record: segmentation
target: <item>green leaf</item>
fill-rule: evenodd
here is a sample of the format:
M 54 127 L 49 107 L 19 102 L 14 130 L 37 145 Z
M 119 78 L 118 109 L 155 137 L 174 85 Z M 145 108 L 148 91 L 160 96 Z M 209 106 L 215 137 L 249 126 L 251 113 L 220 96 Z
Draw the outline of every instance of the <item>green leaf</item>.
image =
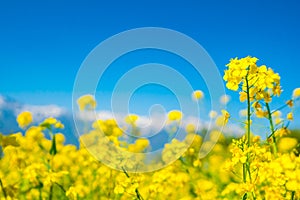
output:
M 56 142 L 55 135 L 53 135 L 52 141 L 52 145 L 49 153 L 52 155 L 55 155 L 57 153 Z
M 242 198 L 242 200 L 247 200 L 247 193 L 245 193 Z
M 39 125 L 39 126 L 43 128 L 45 128 L 49 130 L 51 130 L 51 124 L 47 123 L 44 123 L 44 122 Z

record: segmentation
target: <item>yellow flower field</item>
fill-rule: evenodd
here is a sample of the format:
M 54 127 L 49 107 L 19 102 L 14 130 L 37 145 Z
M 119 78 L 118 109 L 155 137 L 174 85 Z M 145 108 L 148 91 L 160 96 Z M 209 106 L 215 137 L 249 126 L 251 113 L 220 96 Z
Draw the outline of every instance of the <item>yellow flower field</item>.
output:
M 243 111 L 246 121 L 240 121 L 245 130 L 243 136 L 239 138 L 228 137 L 218 129 L 214 129 L 205 135 L 197 129 L 194 125 L 190 124 L 185 127 L 186 136 L 183 140 L 172 139 L 165 145 L 160 157 L 153 163 L 145 158 L 143 154 L 151 151 L 151 144 L 149 140 L 141 137 L 132 141 L 124 139 L 124 131 L 130 131 L 132 135 L 139 136 L 143 135 L 136 125 L 139 115 L 129 115 L 124 119 L 128 126 L 126 130 L 118 125 L 114 119 L 98 120 L 91 124 L 87 132 L 80 137 L 80 147 L 64 144 L 65 138 L 63 131 L 64 125 L 55 118 L 48 118 L 37 125 L 31 125 L 34 121 L 30 112 L 20 113 L 16 120 L 23 132 L 0 135 L 1 149 L 0 172 L 0 200 L 25 199 L 127 199 L 169 199 L 173 200 L 250 199 L 300 199 L 300 153 L 299 132 L 289 130 L 288 126 L 294 119 L 295 102 L 299 100 L 300 94 L 300 88 L 296 88 L 290 100 L 277 110 L 271 110 L 272 99 L 279 97 L 282 91 L 280 83 L 280 76 L 270 68 L 264 65 L 257 65 L 258 58 L 249 57 L 231 59 L 225 71 L 224 80 L 228 89 L 239 92 L 240 100 L 247 106 Z M 209 115 L 217 127 L 225 126 L 231 119 L 230 111 L 211 111 Z M 269 130 L 265 139 L 261 139 L 260 134 L 252 132 L 253 119 L 264 118 L 269 123 L 265 124 Z M 174 110 L 169 112 L 167 125 L 170 129 L 170 135 L 178 129 L 179 123 L 184 113 Z M 78 105 L 81 112 L 89 111 L 95 109 L 96 103 L 92 95 L 86 95 L 78 99 Z M 150 162 L 147 173 L 135 173 L 134 169 L 139 165 L 145 165 Z M 205 97 L 201 90 L 196 90 L 190 97 L 197 101 Z M 208 155 L 202 158 L 199 157 L 200 148 L 212 148 Z M 104 159 L 113 160 L 109 167 L 100 161 Z M 111 152 L 110 158 L 106 158 L 107 154 L 100 153 L 104 150 Z M 123 152 L 121 156 L 129 160 L 118 160 L 119 152 Z M 151 167 L 161 168 L 151 172 Z M 283 116 L 281 109 L 288 110 Z M 229 101 L 228 97 L 223 97 L 224 102 Z M 207 135 L 209 140 L 203 140 Z M 178 158 L 172 163 L 173 158 Z

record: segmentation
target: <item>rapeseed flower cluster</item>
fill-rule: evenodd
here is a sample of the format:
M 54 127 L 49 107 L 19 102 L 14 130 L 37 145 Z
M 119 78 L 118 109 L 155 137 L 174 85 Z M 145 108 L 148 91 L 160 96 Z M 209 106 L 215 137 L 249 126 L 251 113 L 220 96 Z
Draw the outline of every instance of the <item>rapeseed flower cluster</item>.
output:
M 271 68 L 267 68 L 265 65 L 257 66 L 258 59 L 254 57 L 247 56 L 247 57 L 239 59 L 237 58 L 231 59 L 229 63 L 226 65 L 229 69 L 225 70 L 224 80 L 227 82 L 226 85 L 228 89 L 236 91 L 239 89 L 241 90 L 240 94 L 240 98 L 241 102 L 246 101 L 247 99 L 247 93 L 249 93 L 249 97 L 251 101 L 263 99 L 266 102 L 270 102 L 272 96 L 280 96 L 281 93 L 280 78 L 279 74 L 275 73 Z

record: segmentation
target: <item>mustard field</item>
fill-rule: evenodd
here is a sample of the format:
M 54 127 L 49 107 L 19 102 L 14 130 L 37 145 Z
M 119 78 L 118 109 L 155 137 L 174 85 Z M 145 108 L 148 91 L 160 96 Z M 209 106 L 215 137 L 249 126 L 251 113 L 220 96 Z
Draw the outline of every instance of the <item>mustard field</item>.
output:
M 300 199 L 300 153 L 299 132 L 288 128 L 293 123 L 297 102 L 300 97 L 300 88 L 295 88 L 291 98 L 276 110 L 272 105 L 272 100 L 280 97 L 282 90 L 280 82 L 280 75 L 264 65 L 258 65 L 258 59 L 250 56 L 243 58 L 233 58 L 226 66 L 223 78 L 228 89 L 238 93 L 240 103 L 245 106 L 241 113 L 240 121 L 232 119 L 230 110 L 210 111 L 209 116 L 215 127 L 208 131 L 198 130 L 197 125 L 191 124 L 184 127 L 185 137 L 181 139 L 170 137 L 178 130 L 184 114 L 178 110 L 173 110 L 168 113 L 166 125 L 169 129 L 170 140 L 159 153 L 151 157 L 149 153 L 153 147 L 150 141 L 145 137 L 136 124 L 140 116 L 133 114 L 128 115 L 124 120 L 127 126 L 121 128 L 115 119 L 96 120 L 91 124 L 86 124 L 86 132 L 79 137 L 80 146 L 65 144 L 64 125 L 59 120 L 50 117 L 37 124 L 31 113 L 27 111 L 20 113 L 16 119 L 22 132 L 1 135 L 0 186 L 0 200 L 27 199 L 70 199 L 75 200 L 96 199 L 138 199 L 169 200 L 256 199 L 268 199 L 272 200 L 289 199 Z M 84 95 L 77 100 L 80 112 L 89 112 L 95 109 L 97 103 L 92 95 Z M 221 129 L 229 123 L 235 123 L 243 128 L 245 134 L 236 137 L 228 136 Z M 258 133 L 253 131 L 253 126 L 258 122 L 253 119 L 264 119 L 263 126 L 268 128 L 266 133 Z M 195 101 L 200 101 L 205 96 L 201 90 L 197 90 L 191 95 Z M 129 132 L 136 137 L 128 139 L 124 132 Z M 208 154 L 203 156 L 203 151 Z

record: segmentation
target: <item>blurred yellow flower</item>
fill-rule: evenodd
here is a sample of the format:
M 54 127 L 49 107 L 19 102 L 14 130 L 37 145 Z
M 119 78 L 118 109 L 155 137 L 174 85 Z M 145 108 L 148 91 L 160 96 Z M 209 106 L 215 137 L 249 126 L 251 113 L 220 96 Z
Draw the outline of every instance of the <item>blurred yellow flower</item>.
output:
M 291 121 L 295 118 L 293 118 L 293 113 L 291 112 L 290 111 L 287 115 L 287 119 Z
M 226 95 L 222 95 L 220 98 L 220 103 L 225 105 L 228 104 L 229 100 L 230 102 L 230 96 L 225 94 Z
M 140 138 L 136 140 L 134 144 L 129 144 L 128 147 L 128 151 L 136 153 L 141 153 L 149 147 L 150 143 L 148 139 L 144 138 Z
M 261 109 L 262 107 L 262 105 L 257 101 L 253 103 L 252 106 L 254 108 L 257 110 L 257 109 Z
M 277 110 L 278 111 L 273 112 L 273 116 L 278 118 L 279 116 L 280 118 L 282 114 L 281 111 Z
M 239 116 L 242 117 L 246 117 L 247 115 L 247 109 L 243 109 L 239 111 Z
M 125 122 L 128 124 L 135 124 L 139 117 L 139 116 L 134 114 L 130 114 L 125 117 Z
M 241 95 L 239 96 L 240 102 L 243 102 L 247 100 L 247 93 L 243 91 L 239 93 Z
M 279 117 L 276 117 L 275 120 L 275 124 L 278 125 L 283 122 L 283 119 Z
M 223 109 L 224 110 L 221 110 L 223 116 L 224 116 L 226 122 L 227 124 L 229 117 L 230 119 L 230 115 L 228 111 Z
M 192 98 L 197 101 L 198 100 L 202 99 L 204 97 L 204 93 L 200 90 L 195 90 L 192 94 Z
M 294 105 L 293 100 L 289 100 L 287 101 L 286 102 L 286 103 L 289 107 L 293 107 Z
M 149 140 L 145 138 L 140 138 L 136 140 L 135 143 L 136 145 L 142 149 L 143 149 L 147 148 L 150 144 Z
M 96 105 L 96 102 L 94 96 L 90 95 L 85 95 L 81 96 L 81 97 L 77 99 L 77 103 L 79 107 L 79 108 L 81 111 L 86 110 L 91 110 L 95 109 Z
M 59 121 L 55 118 L 51 117 L 48 117 L 50 118 L 46 118 L 42 123 L 41 122 L 39 126 L 43 128 L 47 128 L 49 130 L 53 128 L 53 127 L 59 129 L 63 129 L 64 127 L 64 125 Z
M 55 125 L 57 123 L 57 119 L 52 117 L 48 117 L 50 118 L 46 118 L 43 123 L 50 124 L 51 125 Z
M 293 94 L 293 98 L 297 98 L 300 97 L 300 88 L 296 88 L 295 90 L 294 88 Z
M 54 127 L 59 129 L 63 129 L 64 127 L 64 125 L 60 122 L 58 122 L 54 124 Z
M 179 111 L 177 110 L 173 110 L 169 112 L 168 115 L 168 119 L 171 121 L 178 121 L 182 119 L 182 113 Z
M 220 111 L 222 112 L 222 116 L 217 117 L 215 123 L 217 126 L 225 126 L 227 124 L 230 117 L 230 113 L 229 115 L 228 111 L 224 110 Z
M 281 128 L 275 132 L 276 136 L 277 136 L 277 135 L 281 137 L 284 136 L 288 135 L 292 132 L 286 127 L 283 127 Z
M 278 145 L 279 150 L 282 152 L 286 152 L 290 150 L 296 146 L 298 142 L 297 139 L 289 137 L 284 137 L 280 139 Z
M 33 122 L 33 118 L 31 113 L 29 111 L 25 111 L 21 113 L 17 116 L 17 121 L 20 128 L 25 128 L 30 124 Z
M 266 111 L 261 110 L 263 109 L 257 109 L 255 112 L 256 117 L 259 118 L 263 118 L 268 116 L 268 112 Z
M 212 110 L 209 112 L 209 118 L 213 119 L 217 117 L 218 113 L 216 111 Z
M 75 200 L 79 199 L 76 197 L 78 196 L 77 193 L 76 188 L 72 186 L 66 191 L 66 196 L 70 199 Z
M 185 128 L 186 132 L 189 133 L 195 133 L 196 129 L 195 125 L 193 124 L 187 124 Z

